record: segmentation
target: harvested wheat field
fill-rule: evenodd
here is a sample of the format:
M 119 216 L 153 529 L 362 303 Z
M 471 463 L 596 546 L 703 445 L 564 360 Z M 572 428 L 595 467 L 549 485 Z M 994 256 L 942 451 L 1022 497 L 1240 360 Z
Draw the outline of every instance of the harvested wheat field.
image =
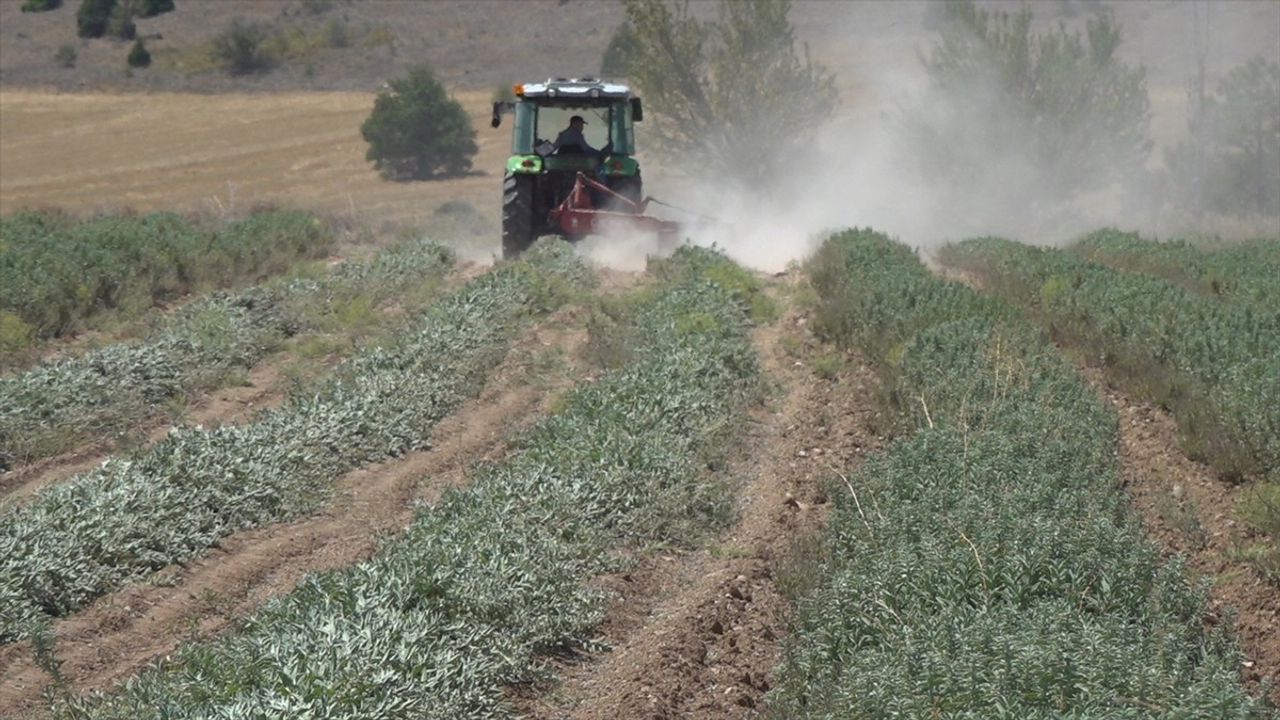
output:
M 3 89 L 0 98 L 0 212 L 11 213 L 21 209 L 57 207 L 76 212 L 183 210 L 235 214 L 260 205 L 287 205 L 361 221 L 420 222 L 448 200 L 465 200 L 489 213 L 496 212 L 499 201 L 494 175 L 508 152 L 508 133 L 480 131 L 475 175 L 436 183 L 390 183 L 381 180 L 365 157 L 366 145 L 358 129 L 373 105 L 373 93 L 188 94 L 106 95 L 57 93 Z M 474 125 L 487 129 L 488 95 L 464 91 L 457 96 L 474 118 Z

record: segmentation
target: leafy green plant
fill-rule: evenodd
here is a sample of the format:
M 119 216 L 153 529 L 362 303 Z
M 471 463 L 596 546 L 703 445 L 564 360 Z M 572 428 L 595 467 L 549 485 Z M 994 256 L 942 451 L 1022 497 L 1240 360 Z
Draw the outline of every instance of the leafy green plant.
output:
M 72 701 L 61 708 L 61 716 L 95 719 L 323 714 L 384 719 L 506 716 L 504 686 L 545 677 L 545 656 L 588 644 L 604 610 L 604 596 L 585 581 L 618 564 L 613 550 L 658 541 L 687 542 L 721 520 L 722 492 L 706 478 L 701 455 L 755 392 L 756 366 L 743 299 L 696 272 L 664 286 L 640 302 L 633 317 L 638 344 L 634 362 L 568 394 L 563 409 L 531 431 L 518 452 L 502 465 L 481 469 L 469 489 L 449 492 L 436 506 L 422 511 L 410 528 L 371 559 L 347 569 L 310 576 L 295 592 L 270 604 L 245 623 L 244 631 L 212 642 L 188 646 L 161 667 L 140 676 L 119 695 Z M 674 262 L 705 263 L 705 250 L 682 249 Z M 688 317 L 711 317 L 713 322 L 689 325 Z
M 102 37 L 107 31 L 107 25 L 112 12 L 116 4 L 116 0 L 82 0 L 76 15 L 78 31 L 78 36 L 84 38 L 95 38 Z
M 591 274 L 563 244 L 548 244 L 522 262 L 504 265 L 441 298 L 393 345 L 372 348 L 349 359 L 325 382 L 291 398 L 283 407 L 262 413 L 248 425 L 174 429 L 163 441 L 127 459 L 117 457 L 102 467 L 44 491 L 29 503 L 0 513 L 0 642 L 22 637 L 40 617 L 65 615 L 97 596 L 169 564 L 190 559 L 236 529 L 297 515 L 315 507 L 325 496 L 334 477 L 347 470 L 428 445 L 432 427 L 478 389 L 479 380 L 503 355 L 518 331 L 533 317 L 559 304 L 563 283 L 586 284 Z
M 1204 598 L 1143 538 L 1116 477 L 1116 419 L 1058 355 L 1047 337 L 1003 304 L 932 276 L 912 252 L 877 233 L 864 230 L 832 235 L 808 270 L 821 298 L 825 330 L 859 347 L 882 369 L 892 408 L 912 432 L 831 490 L 836 499 L 822 552 L 811 553 L 816 567 L 800 573 L 795 628 L 769 700 L 771 716 L 781 718 L 974 717 L 991 713 L 1026 719 L 1072 717 L 1271 717 L 1265 702 L 1248 696 L 1237 677 L 1238 649 L 1203 624 Z
M 475 141 L 475 131 L 466 112 L 458 102 L 450 97 L 429 67 L 421 65 L 410 70 L 407 76 L 388 82 L 389 90 L 378 94 L 371 116 L 361 125 L 361 134 L 370 145 L 366 156 L 384 178 L 396 180 L 422 180 L 464 173 L 471 168 L 472 159 L 478 150 Z
M 124 40 L 132 40 L 136 38 L 136 24 L 133 19 L 131 3 L 126 0 L 125 2 L 117 2 L 112 8 L 108 16 L 104 34 L 113 38 Z
M 109 311 L 138 315 L 162 302 L 206 288 L 234 286 L 282 272 L 301 258 L 324 256 L 332 246 L 334 236 L 323 222 L 307 213 L 274 211 L 258 213 L 216 229 L 206 229 L 170 212 L 138 217 L 110 217 L 79 223 L 49 213 L 21 213 L 0 219 L 0 311 L 12 312 L 34 329 L 36 338 L 57 337 L 83 327 L 90 317 Z
M 1006 240 L 984 237 L 944 248 L 940 256 L 946 263 L 968 270 L 983 279 L 985 287 L 1012 302 L 1028 306 L 1062 339 L 1086 350 L 1114 377 L 1137 394 L 1170 407 L 1179 423 L 1189 453 L 1212 464 L 1225 479 L 1236 480 L 1280 470 L 1280 406 L 1273 399 L 1280 396 L 1280 308 L 1273 303 L 1224 303 L 1155 278 L 1118 271 L 1086 261 L 1062 250 L 1034 248 Z M 1260 298 L 1280 294 L 1280 275 L 1257 279 Z
M 1276 585 L 1280 585 L 1280 521 L 1280 481 L 1266 483 L 1260 483 L 1251 488 L 1243 495 L 1239 511 L 1242 518 L 1253 528 L 1272 540 L 1267 542 L 1246 544 L 1244 555 L 1257 571 Z
M 1073 243 L 1069 248 L 1073 253 L 1088 261 L 1126 271 L 1147 274 L 1166 280 L 1197 294 L 1219 297 L 1227 301 L 1252 303 L 1263 309 L 1270 304 L 1276 288 L 1275 278 L 1280 276 L 1280 238 L 1264 238 L 1235 243 L 1216 249 L 1204 249 L 1190 242 L 1176 240 L 1159 242 L 1130 233 L 1107 229 L 1092 233 Z
M 168 404 L 195 391 L 219 384 L 250 367 L 289 337 L 342 331 L 344 336 L 375 332 L 380 323 L 374 308 L 393 301 L 410 310 L 420 307 L 440 291 L 443 274 L 453 265 L 453 255 L 435 243 L 410 241 L 386 250 L 368 262 L 349 262 L 316 279 L 289 279 L 232 293 L 217 293 L 189 304 L 150 335 L 135 343 L 113 345 L 80 356 L 40 365 L 21 374 L 0 378 L 0 468 L 13 467 L 72 448 L 94 436 L 104 443 Z

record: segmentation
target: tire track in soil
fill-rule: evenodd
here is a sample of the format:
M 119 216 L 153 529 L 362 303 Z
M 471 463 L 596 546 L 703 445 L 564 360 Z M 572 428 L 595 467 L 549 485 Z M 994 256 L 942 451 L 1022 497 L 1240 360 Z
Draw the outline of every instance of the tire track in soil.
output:
M 274 352 L 263 358 L 249 370 L 245 385 L 231 385 L 208 390 L 196 390 L 188 410 L 180 421 L 185 425 L 221 426 L 248 423 L 258 412 L 279 407 L 287 398 L 286 384 L 282 374 L 282 364 L 290 358 L 287 352 Z M 11 503 L 20 502 L 42 488 L 63 481 L 99 466 L 110 458 L 122 454 L 120 446 L 99 440 L 89 442 L 77 449 L 21 466 L 8 472 L 0 472 L 0 509 Z M 144 446 L 148 447 L 160 441 L 176 423 L 168 419 L 152 416 L 137 423 L 132 431 L 146 434 Z M 488 271 L 488 266 L 469 262 L 460 263 L 446 276 L 441 295 Z M 332 369 L 351 355 L 329 357 L 327 365 Z M 383 312 L 394 312 L 396 308 L 385 308 Z
M 308 573 L 351 565 L 372 555 L 380 541 L 403 530 L 412 520 L 415 501 L 435 502 L 446 488 L 463 484 L 473 464 L 500 460 L 520 431 L 548 412 L 557 395 L 591 370 L 580 361 L 587 338 L 584 309 L 576 306 L 559 310 L 522 335 L 489 378 L 480 394 L 435 426 L 432 448 L 347 473 L 337 480 L 335 497 L 318 515 L 232 534 L 202 557 L 184 566 L 173 566 L 99 600 L 81 612 L 53 623 L 62 673 L 75 693 L 110 689 L 194 638 L 207 638 L 229 629 L 272 597 L 291 591 Z M 36 664 L 30 642 L 0 646 L 0 718 L 41 711 L 41 692 L 51 678 Z M 550 372 L 534 367 L 551 348 L 565 360 L 563 366 Z
M 1120 421 L 1119 455 L 1122 480 L 1147 533 L 1165 556 L 1182 555 L 1193 580 L 1209 580 L 1209 621 L 1214 624 L 1229 622 L 1245 656 L 1240 672 L 1246 687 L 1256 692 L 1264 679 L 1272 682 L 1271 701 L 1280 705 L 1280 597 L 1280 589 L 1270 584 L 1245 562 L 1233 559 L 1240 537 L 1257 543 L 1266 539 L 1251 532 L 1238 518 L 1236 508 L 1245 486 L 1231 486 L 1220 480 L 1209 466 L 1189 459 L 1180 446 L 1178 425 L 1170 413 L 1150 403 L 1135 401 L 1111 388 L 1100 370 L 1086 369 L 1082 372 L 1115 409 Z
M 796 542 L 821 530 L 827 510 L 822 481 L 859 464 L 867 454 L 879 448 L 882 441 L 868 430 L 877 382 L 871 370 L 855 356 L 834 381 L 822 380 L 786 351 L 787 344 L 805 346 L 804 357 L 811 357 L 817 344 L 806 329 L 806 318 L 793 309 L 774 325 L 757 329 L 753 337 L 768 378 L 782 386 L 778 395 L 751 411 L 741 456 L 728 464 L 731 476 L 739 479 L 740 514 L 736 523 L 705 548 L 687 553 L 645 557 L 632 572 L 605 577 L 600 584 L 615 596 L 600 632 L 613 650 L 569 661 L 558 668 L 558 684 L 550 688 L 514 688 L 511 699 L 520 714 L 541 720 L 712 718 L 743 718 L 754 716 L 772 682 L 772 672 L 781 659 L 781 639 L 786 633 L 790 603 L 778 589 L 776 572 L 794 552 Z M 794 274 L 782 282 L 798 282 Z

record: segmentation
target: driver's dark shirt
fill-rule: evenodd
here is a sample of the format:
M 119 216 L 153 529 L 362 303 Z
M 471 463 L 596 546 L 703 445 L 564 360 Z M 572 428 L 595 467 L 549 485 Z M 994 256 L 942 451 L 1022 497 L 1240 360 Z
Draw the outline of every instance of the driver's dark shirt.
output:
M 588 144 L 581 130 L 571 126 L 559 133 L 554 144 L 554 150 L 558 151 L 567 146 L 576 146 L 581 148 L 584 154 L 599 155 L 600 151 Z

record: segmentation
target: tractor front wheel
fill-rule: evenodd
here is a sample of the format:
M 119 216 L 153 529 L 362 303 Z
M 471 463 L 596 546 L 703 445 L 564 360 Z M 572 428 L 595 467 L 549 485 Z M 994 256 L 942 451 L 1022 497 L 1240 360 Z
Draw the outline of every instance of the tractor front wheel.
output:
M 519 255 L 531 246 L 535 238 L 534 204 L 535 175 L 507 173 L 504 178 L 503 189 L 503 214 L 502 231 L 503 253 L 504 259 L 510 259 Z

